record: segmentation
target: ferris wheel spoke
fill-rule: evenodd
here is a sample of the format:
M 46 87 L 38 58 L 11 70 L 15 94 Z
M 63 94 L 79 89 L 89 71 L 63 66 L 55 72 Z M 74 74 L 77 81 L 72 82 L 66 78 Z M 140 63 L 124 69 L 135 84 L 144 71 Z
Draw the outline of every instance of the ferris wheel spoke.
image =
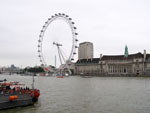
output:
M 66 62 L 66 61 L 64 57 L 64 53 L 63 55 L 61 48 L 60 50 L 60 53 L 65 64 Z
M 62 61 L 60 52 L 59 47 L 57 47 L 58 49 L 58 53 L 61 65 L 62 65 Z
M 65 59 L 67 59 L 68 58 L 64 51 L 62 50 L 65 48 L 62 47 L 61 51 Z M 66 52 L 66 49 L 65 50 Z

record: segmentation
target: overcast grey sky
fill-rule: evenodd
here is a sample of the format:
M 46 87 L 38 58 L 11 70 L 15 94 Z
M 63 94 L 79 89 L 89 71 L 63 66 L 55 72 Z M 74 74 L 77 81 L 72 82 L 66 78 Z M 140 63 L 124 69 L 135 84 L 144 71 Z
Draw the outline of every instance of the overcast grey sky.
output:
M 45 21 L 52 15 L 56 13 L 64 13 L 69 15 L 73 20 L 77 28 L 79 42 L 89 41 L 94 43 L 94 57 L 99 57 L 100 53 L 107 55 L 120 55 L 124 53 L 124 48 L 127 43 L 129 50 L 129 54 L 141 52 L 146 49 L 148 54 L 150 52 L 150 1 L 148 0 L 0 0 L 0 15 L 1 13 L 0 22 L 0 66 L 7 66 L 13 64 L 17 66 L 34 66 L 40 64 L 37 52 L 37 42 L 40 31 Z M 59 25 L 61 29 L 67 29 L 66 26 Z M 59 29 L 58 31 L 54 31 L 59 33 Z

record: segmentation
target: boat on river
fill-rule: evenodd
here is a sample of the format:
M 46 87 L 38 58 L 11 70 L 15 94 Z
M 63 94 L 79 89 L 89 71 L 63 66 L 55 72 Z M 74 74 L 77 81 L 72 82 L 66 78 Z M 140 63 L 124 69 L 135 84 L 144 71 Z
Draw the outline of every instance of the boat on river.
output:
M 57 72 L 56 77 L 59 78 L 69 77 L 69 74 L 68 73 L 62 74 L 64 73 L 58 73 Z
M 64 78 L 64 76 L 57 76 L 57 78 Z
M 40 91 L 37 89 L 33 88 L 31 89 L 26 86 L 24 85 L 26 84 L 22 84 L 18 82 L 6 82 L 6 80 L 0 80 L 0 110 L 12 108 L 24 106 L 32 105 L 36 102 L 37 102 L 40 95 Z
M 58 78 L 64 78 L 64 74 L 60 73 L 57 73 L 56 76 Z

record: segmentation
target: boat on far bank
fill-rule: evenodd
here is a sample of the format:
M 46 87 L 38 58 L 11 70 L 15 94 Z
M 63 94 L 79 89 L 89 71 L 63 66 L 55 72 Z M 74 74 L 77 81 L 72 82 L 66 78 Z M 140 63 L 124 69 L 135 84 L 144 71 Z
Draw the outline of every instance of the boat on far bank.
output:
M 69 77 L 69 74 L 68 73 L 62 74 L 58 73 L 57 72 L 56 77 L 59 78 Z
M 94 77 L 88 74 L 89 73 L 83 74 L 85 73 L 80 73 L 80 76 L 83 78 L 91 78 Z
M 64 78 L 64 76 L 55 76 L 58 78 Z

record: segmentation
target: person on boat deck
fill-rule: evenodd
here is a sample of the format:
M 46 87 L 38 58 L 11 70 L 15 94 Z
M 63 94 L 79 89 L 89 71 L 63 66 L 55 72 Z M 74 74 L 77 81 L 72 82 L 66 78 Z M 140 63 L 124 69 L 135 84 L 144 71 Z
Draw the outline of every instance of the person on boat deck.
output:
M 6 86 L 6 90 L 10 90 L 11 89 L 10 86 Z
M 13 91 L 15 91 L 15 87 L 14 86 Z
M 2 88 L 0 86 L 0 94 L 2 92 Z

